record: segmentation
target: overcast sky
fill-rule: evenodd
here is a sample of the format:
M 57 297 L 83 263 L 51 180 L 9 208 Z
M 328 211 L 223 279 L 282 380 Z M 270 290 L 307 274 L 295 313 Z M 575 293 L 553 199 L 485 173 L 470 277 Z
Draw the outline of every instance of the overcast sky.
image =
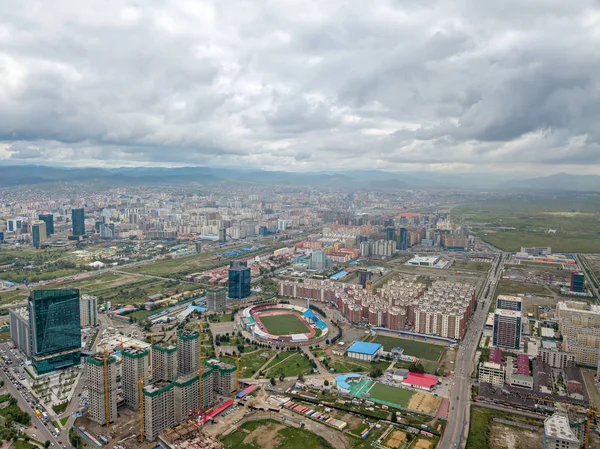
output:
M 464 1 L 406 0 L 346 1 L 328 0 L 225 0 L 53 1 L 3 0 L 0 17 L 0 163 L 108 166 L 169 165 L 237 166 L 291 170 L 316 170 L 378 168 L 388 170 L 504 171 L 600 173 L 600 9 L 597 1 L 534 0 Z

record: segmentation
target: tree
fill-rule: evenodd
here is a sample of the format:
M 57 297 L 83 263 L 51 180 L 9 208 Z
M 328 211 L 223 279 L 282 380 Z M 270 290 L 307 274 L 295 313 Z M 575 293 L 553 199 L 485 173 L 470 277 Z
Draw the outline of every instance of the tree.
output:
M 409 371 L 417 373 L 425 373 L 425 370 L 422 364 L 420 363 L 411 363 L 411 365 L 409 367 Z
M 270 380 L 271 385 L 274 386 L 276 385 L 276 381 L 274 377 L 271 377 Z
M 397 418 L 397 414 L 396 411 L 392 411 L 391 418 L 391 420 L 393 423 L 397 423 L 398 422 Z
M 376 378 L 380 377 L 383 373 L 383 372 L 380 367 L 375 367 L 370 371 L 369 376 L 372 378 Z
M 301 374 L 300 375 L 299 374 L 297 378 L 300 382 L 304 382 L 304 378 L 302 374 Z
M 44 443 L 44 447 L 47 449 L 50 445 L 50 441 L 48 440 L 47 439 Z
M 279 377 L 279 381 L 284 381 L 285 379 L 285 377 L 283 373 L 281 373 Z
M 329 384 L 330 384 L 328 380 L 324 380 L 324 386 L 329 386 Z

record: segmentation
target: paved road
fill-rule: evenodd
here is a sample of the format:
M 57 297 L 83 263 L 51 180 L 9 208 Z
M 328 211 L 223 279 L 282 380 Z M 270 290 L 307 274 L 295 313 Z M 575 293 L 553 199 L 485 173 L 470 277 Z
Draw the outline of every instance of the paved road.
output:
M 587 284 L 590 289 L 597 299 L 600 299 L 600 292 L 598 288 L 594 285 L 594 281 L 598 285 L 598 278 L 585 257 L 581 255 L 577 254 L 575 256 L 579 266 L 581 267 L 583 271 L 586 275 L 588 279 L 588 283 Z
M 500 254 L 492 266 L 485 283 L 480 291 L 478 307 L 469 324 L 467 331 L 459 349 L 455 364 L 455 382 L 450 395 L 450 410 L 446 428 L 442 438 L 438 444 L 438 448 L 445 449 L 460 447 L 465 447 L 468 434 L 468 427 L 470 408 L 471 386 L 471 373 L 474 368 L 473 360 L 481 334 L 483 330 L 490 306 L 492 302 L 496 285 L 501 277 L 505 258 L 505 254 Z M 491 285 L 490 292 L 486 296 L 487 286 Z
M 68 444 L 68 441 L 66 441 L 60 437 L 56 439 L 51 431 L 47 429 L 47 428 L 37 416 L 32 408 L 16 387 L 10 380 L 3 370 L 0 370 L 0 377 L 5 383 L 5 387 L 10 394 L 17 399 L 19 407 L 30 415 L 32 425 L 38 427 L 31 433 L 35 433 L 37 440 L 43 442 L 47 440 L 53 443 L 57 446 L 59 445 L 58 441 Z

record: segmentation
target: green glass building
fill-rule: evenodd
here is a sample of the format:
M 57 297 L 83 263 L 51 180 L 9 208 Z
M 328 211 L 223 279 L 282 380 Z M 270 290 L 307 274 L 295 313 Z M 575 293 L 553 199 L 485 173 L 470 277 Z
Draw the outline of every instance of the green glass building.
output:
M 57 289 L 53 290 L 36 290 L 31 293 L 29 299 L 29 314 L 32 363 L 38 375 L 47 373 L 59 369 L 79 364 L 81 353 L 80 318 L 80 298 L 78 289 Z
M 83 207 L 78 209 L 72 209 L 72 228 L 73 236 L 81 236 L 85 235 L 85 213 Z

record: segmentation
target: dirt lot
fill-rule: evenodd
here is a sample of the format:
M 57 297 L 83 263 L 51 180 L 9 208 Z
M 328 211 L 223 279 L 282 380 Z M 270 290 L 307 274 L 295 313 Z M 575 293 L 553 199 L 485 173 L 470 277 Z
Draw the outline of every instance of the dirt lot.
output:
M 532 313 L 537 317 L 537 306 L 556 306 L 556 303 L 560 300 L 566 299 L 562 297 L 547 297 L 531 296 L 529 297 L 523 297 L 523 304 L 525 313 Z
M 491 444 L 490 449 L 521 449 L 538 448 L 542 446 L 542 434 L 532 431 L 497 423 L 493 423 L 491 427 L 490 442 Z
M 436 412 L 441 400 L 440 396 L 439 398 L 427 393 L 419 392 L 412 396 L 408 405 L 408 408 L 412 410 L 433 414 Z
M 280 424 L 269 423 L 269 424 L 261 426 L 257 429 L 249 433 L 243 441 L 244 444 L 252 444 L 265 449 L 276 449 L 284 438 L 277 432 L 286 427 Z
M 419 438 L 421 439 L 417 439 L 415 443 L 412 447 L 412 448 L 417 449 L 430 449 L 432 444 L 430 441 L 423 439 Z
M 384 444 L 388 447 L 391 448 L 400 448 L 407 440 L 407 436 L 405 432 L 401 431 L 393 431 Z

